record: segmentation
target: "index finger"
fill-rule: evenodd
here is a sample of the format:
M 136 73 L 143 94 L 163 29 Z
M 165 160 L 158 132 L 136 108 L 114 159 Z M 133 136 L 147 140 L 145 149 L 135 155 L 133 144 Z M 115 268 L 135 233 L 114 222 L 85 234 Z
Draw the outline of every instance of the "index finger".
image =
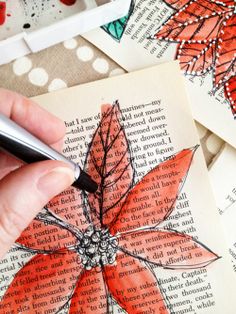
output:
M 62 121 L 45 110 L 29 99 L 23 96 L 11 91 L 0 88 L 0 112 L 5 115 L 11 118 L 11 119 L 47 144 L 53 145 L 61 142 L 65 134 L 65 125 Z

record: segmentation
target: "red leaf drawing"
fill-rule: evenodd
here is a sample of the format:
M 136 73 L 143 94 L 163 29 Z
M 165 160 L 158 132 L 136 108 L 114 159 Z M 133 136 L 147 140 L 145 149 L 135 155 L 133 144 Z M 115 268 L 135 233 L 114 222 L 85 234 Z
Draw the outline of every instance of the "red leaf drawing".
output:
M 196 41 L 205 43 L 207 39 L 207 41 L 216 39 L 223 20 L 227 13 L 231 10 L 218 4 L 212 2 L 208 0 L 202 0 L 200 1 L 191 1 L 185 6 L 180 10 L 173 14 L 167 22 L 160 29 L 155 35 L 156 38 L 161 39 L 180 42 L 184 41 L 195 43 Z
M 99 184 L 99 193 L 95 197 L 89 196 L 81 201 L 79 197 L 66 199 L 63 194 L 53 200 L 50 204 L 51 211 L 47 209 L 37 215 L 36 220 L 21 236 L 20 241 L 30 248 L 20 248 L 25 251 L 36 254 L 17 274 L 10 285 L 0 305 L 0 311 L 10 306 L 12 314 L 19 314 L 19 304 L 31 314 L 44 302 L 43 309 L 49 313 L 68 309 L 70 314 L 82 312 L 86 314 L 97 313 L 108 313 L 115 300 L 123 312 L 137 314 L 148 308 L 152 313 L 169 314 L 168 300 L 151 266 L 166 268 L 193 268 L 204 267 L 217 259 L 217 255 L 190 236 L 175 231 L 157 229 L 157 225 L 164 222 L 173 210 L 178 195 L 184 184 L 197 147 L 183 150 L 155 167 L 135 185 L 129 145 L 121 119 L 121 112 L 117 101 L 113 106 L 108 105 L 104 106 L 101 121 L 96 130 L 91 143 L 86 160 L 86 167 L 91 175 Z M 67 211 L 63 211 L 63 203 L 67 203 Z M 62 249 L 56 247 L 54 241 L 61 244 Z M 38 245 L 33 253 L 31 246 Z M 82 217 L 85 213 L 85 228 Z M 77 212 L 79 216 L 70 216 Z M 37 298 L 40 293 L 44 295 Z M 38 249 L 44 250 L 43 254 Z M 132 218 L 135 212 L 136 218 Z
M 76 223 L 76 224 L 80 229 L 87 228 L 86 222 L 83 216 L 83 203 L 81 195 L 81 192 L 77 189 L 69 187 L 65 192 L 55 197 L 52 201 L 47 204 L 47 208 L 56 215 L 62 219 L 63 219 L 72 224 Z M 82 224 L 80 224 L 81 220 L 79 219 L 83 218 L 82 220 Z
M 88 156 L 86 162 L 87 173 L 99 184 L 98 194 L 89 194 L 88 200 L 91 211 L 96 213 L 96 215 L 102 225 L 108 225 L 116 216 L 125 200 L 125 198 L 133 183 L 133 173 L 128 142 L 123 127 L 120 123 L 121 118 L 121 114 L 118 102 L 116 102 L 113 106 L 109 105 L 102 106 L 102 117 L 100 125 L 98 127 L 92 140 Z
M 225 20 L 224 24 L 224 28 L 222 28 L 219 34 L 218 39 L 218 44 L 216 58 L 216 66 L 214 78 L 215 82 L 213 83 L 216 85 L 224 83 L 233 76 L 235 75 L 236 69 L 235 65 L 236 55 L 236 15 L 234 14 Z
M 223 85 L 226 92 L 225 84 L 231 77 L 235 79 L 236 71 L 235 61 L 236 59 L 236 20 L 235 1 L 231 0 L 204 0 L 184 1 L 164 0 L 165 3 L 175 9 L 175 11 L 154 36 L 154 38 L 170 41 L 174 41 L 180 43 L 178 46 L 176 56 L 180 61 L 180 65 L 186 74 L 196 75 L 200 75 L 210 70 L 213 70 L 213 85 L 215 90 Z M 232 110 L 232 111 L 235 116 L 235 110 Z M 230 103 L 232 109 L 232 99 Z M 228 93 L 226 93 L 228 99 Z
M 37 220 L 33 220 L 31 224 L 25 229 L 21 235 L 16 241 L 16 242 L 25 246 L 30 249 L 36 250 L 55 251 L 70 245 L 74 244 L 76 239 L 68 230 L 60 228 L 59 226 L 46 224 Z
M 183 150 L 172 158 L 164 162 L 150 171 L 129 193 L 120 214 L 110 228 L 110 233 L 115 234 L 118 232 L 125 232 L 129 230 L 136 229 L 145 226 L 156 226 L 166 219 L 174 209 L 174 205 L 178 195 L 185 181 L 196 148 Z M 134 212 L 139 217 L 136 221 L 131 219 Z M 155 219 L 151 221 L 151 217 L 155 217 Z
M 206 266 L 218 259 L 217 255 L 204 247 L 203 245 L 195 240 L 190 236 L 175 231 L 159 230 L 145 230 L 143 231 L 135 232 L 135 236 L 134 238 L 133 233 L 121 235 L 119 239 L 119 245 L 122 249 L 123 244 L 124 246 L 123 251 L 132 255 L 141 257 L 145 260 L 159 266 L 172 269 L 188 269 L 202 267 Z M 152 239 L 156 239 L 155 244 L 153 243 Z M 170 246 L 172 249 L 170 255 Z
M 164 0 L 165 3 L 175 9 L 178 10 L 182 8 L 187 4 L 188 4 L 193 1 L 191 0 Z M 235 1 L 233 0 L 211 0 L 212 3 L 218 4 L 229 7 L 229 6 L 234 7 L 235 3 Z
M 170 6 L 175 9 L 178 10 L 185 6 L 186 5 L 191 1 L 189 0 L 166 0 L 165 2 Z
M 105 297 L 107 293 L 102 271 L 97 272 L 95 268 L 90 271 L 84 271 L 79 279 L 74 293 L 72 297 L 71 302 L 69 314 L 74 314 L 82 312 L 88 314 L 94 312 L 94 308 L 96 308 L 96 314 L 108 313 L 107 308 L 107 298 Z M 88 281 L 93 283 L 92 287 L 87 285 Z M 92 290 L 92 299 L 91 296 L 91 292 Z
M 37 250 L 41 250 L 52 251 L 60 249 L 73 244 L 76 240 L 75 235 L 68 231 L 68 229 L 60 227 L 55 224 L 51 224 L 34 219 L 30 224 L 23 232 L 16 242 L 20 243 L 30 249 Z M 75 225 L 81 230 L 85 230 L 88 226 L 86 219 L 83 214 L 83 206 L 80 192 L 73 188 L 68 188 L 64 193 L 60 194 L 48 203 L 47 208 L 60 219 L 65 220 L 68 224 Z
M 226 97 L 229 101 L 233 115 L 236 116 L 236 76 L 233 76 L 227 83 L 226 81 L 225 88 L 225 95 Z
M 117 254 L 117 261 L 116 265 L 109 266 L 105 266 L 104 271 L 107 284 L 110 291 L 117 302 L 127 313 L 138 314 L 140 313 L 140 301 L 145 302 L 144 309 L 150 309 L 150 313 L 167 314 L 169 313 L 165 306 L 164 297 L 159 289 L 157 284 L 156 279 L 150 271 L 139 260 L 132 257 L 122 253 Z M 140 295 L 142 292 L 146 294 L 144 300 Z M 124 277 L 124 269 L 129 275 Z M 144 290 L 145 283 L 148 283 L 147 287 Z M 126 265 L 125 269 L 123 265 Z
M 235 4 L 235 1 L 233 0 L 211 0 L 212 2 L 223 5 L 225 6 L 234 8 Z
M 214 41 L 206 44 L 204 43 L 198 43 L 194 44 L 188 43 L 183 43 L 179 44 L 177 51 L 176 58 L 180 60 L 180 65 L 183 70 L 188 74 L 199 75 L 203 74 L 211 70 L 214 57 L 215 46 L 215 42 Z
M 73 252 L 68 252 L 63 254 L 39 255 L 34 257 L 17 273 L 0 304 L 0 308 L 10 308 L 5 306 L 9 303 L 10 305 L 11 313 L 19 313 L 19 309 L 20 305 L 23 306 L 26 313 L 35 313 L 38 304 L 44 302 L 44 306 L 43 309 L 48 311 L 54 312 L 55 308 L 59 309 L 61 307 L 70 299 L 71 289 L 75 285 L 78 277 L 82 269 L 78 262 L 78 255 Z M 40 302 L 34 295 L 41 295 Z M 74 276 L 71 274 L 77 274 Z M 67 297 L 62 297 L 63 295 Z

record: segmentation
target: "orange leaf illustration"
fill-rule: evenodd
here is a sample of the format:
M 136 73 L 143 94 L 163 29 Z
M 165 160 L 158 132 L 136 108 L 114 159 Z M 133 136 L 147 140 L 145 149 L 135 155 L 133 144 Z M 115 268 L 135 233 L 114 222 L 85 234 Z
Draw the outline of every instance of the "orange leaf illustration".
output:
M 235 66 L 236 54 L 236 13 L 225 20 L 224 27 L 221 31 L 218 37 L 218 48 L 216 56 L 215 83 L 217 85 L 223 83 L 235 75 L 236 65 Z
M 215 42 L 211 42 L 207 44 L 203 43 L 198 43 L 194 44 L 190 43 L 183 43 L 179 44 L 177 51 L 176 58 L 180 60 L 180 65 L 183 70 L 188 74 L 199 75 L 201 75 L 211 70 L 214 56 L 215 46 Z
M 117 100 L 113 105 L 103 105 L 101 121 L 94 134 L 88 152 L 85 165 L 89 173 L 99 183 L 99 191 L 95 196 L 82 194 L 77 197 L 71 192 L 67 202 L 62 194 L 49 203 L 49 209 L 45 208 L 22 234 L 18 241 L 18 248 L 30 254 L 36 254 L 16 275 L 5 294 L 0 305 L 0 311 L 10 307 L 12 314 L 17 314 L 23 310 L 33 314 L 36 309 L 43 306 L 43 310 L 48 312 L 66 310 L 71 314 L 109 313 L 113 308 L 114 301 L 126 313 L 139 313 L 147 308 L 158 314 L 169 314 L 171 306 L 157 278 L 151 266 L 173 269 L 205 267 L 219 257 L 202 244 L 186 234 L 167 229 L 163 230 L 157 229 L 160 223 L 164 223 L 174 209 L 176 200 L 186 180 L 197 146 L 183 150 L 167 159 L 148 172 L 139 182 L 135 183 L 135 172 L 133 168 L 130 146 L 122 121 L 122 114 Z M 131 217 L 134 212 L 137 218 Z M 63 207 L 63 202 L 69 205 Z
M 221 23 L 223 20 L 231 10 L 228 8 L 216 3 L 214 3 L 208 0 L 200 0 L 198 1 L 190 1 L 180 10 L 173 14 L 170 18 L 160 29 L 155 35 L 156 38 L 161 39 L 175 41 L 177 42 L 184 41 L 195 43 L 197 41 L 204 43 L 204 42 L 216 39 L 221 26 Z
M 107 313 L 108 311 L 107 299 L 105 297 L 107 292 L 106 289 L 107 289 L 104 280 L 102 272 L 98 272 L 94 269 L 90 271 L 84 271 L 80 278 L 78 281 L 76 288 L 71 300 L 70 310 L 69 314 L 75 314 L 81 311 L 85 313 L 93 313 L 93 309 L 96 308 L 96 314 L 100 314 Z M 90 281 L 94 283 L 92 287 L 85 284 Z M 92 295 L 92 302 L 91 299 L 91 293 Z
M 131 190 L 121 211 L 120 214 L 110 228 L 111 233 L 113 234 L 139 228 L 145 226 L 155 226 L 159 224 L 167 218 L 173 210 L 178 195 L 185 181 L 196 147 L 192 149 L 187 149 L 182 151 L 173 157 L 153 169 Z M 139 216 L 137 220 L 132 220 L 133 213 Z M 154 217 L 153 221 L 150 219 Z
M 236 76 L 233 77 L 225 83 L 225 95 L 228 99 L 231 107 L 232 113 L 233 111 L 234 116 L 236 116 Z
M 236 57 L 236 20 L 235 1 L 231 0 L 203 0 L 185 1 L 163 0 L 167 5 L 172 7 L 175 11 L 165 23 L 164 23 L 153 37 L 158 39 L 176 42 L 179 43 L 177 50 L 176 57 L 180 62 L 181 67 L 186 74 L 197 75 L 201 75 L 211 70 L 213 73 L 213 88 L 217 89 L 223 86 L 226 91 L 227 87 L 225 85 L 231 78 L 235 81 L 236 73 L 236 67 L 235 63 Z M 235 101 L 229 98 L 229 91 L 227 91 L 225 96 L 229 100 L 233 115 L 235 116 L 236 112 L 234 107 Z
M 61 308 L 70 298 L 71 291 L 75 285 L 80 273 L 82 269 L 78 262 L 78 257 L 76 253 L 72 252 L 62 252 L 58 251 L 58 254 L 42 255 L 40 254 L 32 258 L 17 274 L 12 282 L 0 304 L 0 311 L 2 313 L 1 309 L 5 309 L 8 303 L 10 305 L 11 313 L 19 313 L 24 311 L 27 313 L 35 313 L 36 309 L 38 309 L 40 304 L 44 306 L 44 310 L 53 311 L 57 308 Z
M 95 211 L 97 217 L 101 225 L 107 225 L 115 218 L 123 203 L 127 194 L 132 186 L 133 182 L 133 172 L 130 155 L 128 142 L 123 128 L 120 123 L 121 115 L 118 103 L 117 101 L 113 106 L 109 105 L 102 106 L 102 117 L 100 125 L 98 127 L 92 140 L 86 163 L 87 172 L 98 184 L 98 194 L 88 194 L 88 201 L 91 211 Z
M 150 230 L 136 231 L 134 238 L 132 233 L 119 236 L 119 244 L 123 251 L 130 254 L 135 257 L 136 256 L 156 265 L 171 269 L 187 269 L 204 267 L 218 259 L 217 255 L 189 236 L 175 231 L 158 230 Z M 155 244 L 153 243 L 153 239 L 156 239 Z M 171 250 L 172 254 L 170 254 L 170 246 Z M 123 244 L 125 248 L 122 248 Z M 137 252 L 143 252 L 138 254 Z
M 142 262 L 128 255 L 121 253 L 117 255 L 117 264 L 112 266 L 105 267 L 104 272 L 108 287 L 118 304 L 129 313 L 136 314 L 140 313 L 140 299 L 144 304 L 144 309 L 149 308 L 152 310 L 152 313 L 164 314 L 168 314 L 168 311 L 165 305 L 164 297 L 159 289 L 157 284 L 156 279 L 150 271 L 145 266 Z M 124 268 L 121 263 L 126 264 L 125 271 L 130 274 L 125 278 L 121 275 L 124 273 Z M 145 297 L 144 299 L 139 295 L 144 291 Z M 145 287 L 145 283 L 148 283 L 147 287 Z

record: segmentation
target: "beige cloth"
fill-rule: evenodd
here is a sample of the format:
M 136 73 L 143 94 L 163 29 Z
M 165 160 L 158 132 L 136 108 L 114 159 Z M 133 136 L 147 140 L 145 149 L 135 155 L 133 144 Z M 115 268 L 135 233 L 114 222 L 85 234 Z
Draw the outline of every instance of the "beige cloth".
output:
M 0 66 L 0 86 L 9 89 L 13 90 L 29 97 L 46 93 L 58 89 L 68 87 L 101 79 L 111 76 L 124 73 L 125 71 L 101 51 L 79 36 L 75 38 L 35 54 L 30 55 L 19 59 L 7 65 Z M 219 151 L 223 144 L 222 140 L 201 125 L 197 124 L 199 135 L 207 164 L 209 165 L 211 161 Z

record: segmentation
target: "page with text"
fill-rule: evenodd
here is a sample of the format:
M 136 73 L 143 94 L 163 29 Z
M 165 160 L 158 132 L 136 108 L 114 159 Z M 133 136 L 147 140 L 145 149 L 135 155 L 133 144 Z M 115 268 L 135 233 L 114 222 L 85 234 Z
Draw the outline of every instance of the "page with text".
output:
M 94 313 L 181 314 L 185 313 L 198 314 L 235 313 L 234 275 L 208 178 L 207 170 L 184 88 L 184 83 L 176 61 L 145 70 L 36 97 L 35 101 L 65 121 L 67 129 L 63 151 L 66 156 L 78 164 L 99 184 L 96 194 L 89 194 L 71 187 L 49 202 L 21 235 L 14 246 L 0 263 L 0 289 L 1 293 L 0 312 L 5 314 L 32 313 Z
M 218 209 L 223 227 L 226 235 L 227 243 L 229 250 L 229 254 L 232 260 L 232 265 L 235 272 L 236 272 L 236 230 L 235 226 L 236 218 L 236 152 L 234 148 L 227 144 L 226 144 L 212 165 L 209 172 L 210 178 Z M 222 178 L 222 172 L 224 172 L 224 176 Z
M 156 0 L 132 0 L 129 13 L 126 17 L 85 34 L 84 37 L 107 54 L 128 72 L 132 71 L 175 59 L 179 60 L 189 95 L 194 117 L 198 121 L 236 148 L 236 124 L 234 119 L 236 112 L 236 95 L 235 91 L 236 83 L 235 69 L 236 51 L 236 43 L 234 34 L 236 33 L 235 21 L 236 17 L 235 10 L 235 1 L 223 1 L 201 0 L 192 1 Z

